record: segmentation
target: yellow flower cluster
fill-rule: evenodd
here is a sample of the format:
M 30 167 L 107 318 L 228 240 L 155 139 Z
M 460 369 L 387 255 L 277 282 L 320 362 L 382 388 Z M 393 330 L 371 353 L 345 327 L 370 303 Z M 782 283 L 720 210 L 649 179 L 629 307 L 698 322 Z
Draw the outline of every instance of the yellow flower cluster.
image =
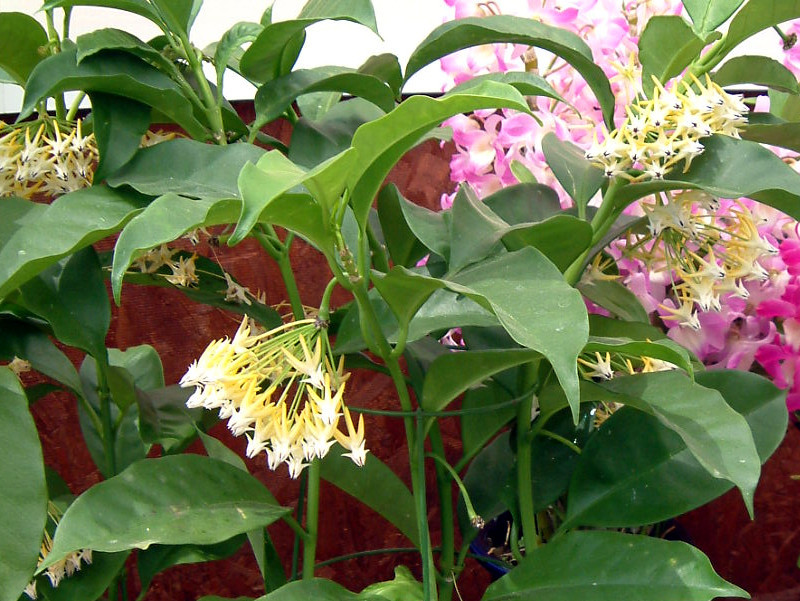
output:
M 359 416 L 357 428 L 342 399 L 348 374 L 343 373 L 343 360 L 335 367 L 324 325 L 315 319 L 306 319 L 285 324 L 267 332 L 252 335 L 246 316 L 234 337 L 212 341 L 198 359 L 191 364 L 180 382 L 180 386 L 197 388 L 186 403 L 189 408 L 202 407 L 211 410 L 218 410 L 220 418 L 228 420 L 228 428 L 237 436 L 244 434 L 248 441 L 246 453 L 251 458 L 265 451 L 269 468 L 273 470 L 285 463 L 292 478 L 296 478 L 313 459 L 324 457 L 336 441 L 347 450 L 344 454 L 361 467 L 366 460 L 363 416 Z M 347 433 L 339 431 L 339 421 L 343 415 Z
M 653 270 L 669 273 L 676 299 L 676 306 L 660 305 L 668 314 L 663 318 L 696 330 L 701 329 L 695 306 L 705 311 L 720 309 L 720 294 L 729 293 L 746 299 L 750 295 L 744 283 L 748 281 L 767 281 L 769 274 L 758 261 L 763 257 L 777 254 L 779 250 L 759 235 L 755 218 L 745 205 L 737 200 L 727 211 L 720 212 L 718 200 L 700 191 L 684 191 L 672 194 L 664 194 L 653 203 L 641 205 L 650 222 L 648 235 L 633 243 L 628 239 L 625 253 L 643 261 Z
M 652 100 L 639 100 L 626 107 L 627 116 L 622 125 L 612 132 L 605 131 L 602 143 L 596 137 L 592 146 L 585 154 L 586 158 L 603 169 L 607 177 L 619 176 L 636 181 L 661 179 L 679 163 L 683 161 L 685 173 L 694 158 L 704 151 L 701 139 L 716 133 L 739 138 L 739 130 L 746 122 L 747 107 L 738 96 L 730 95 L 707 77 L 705 85 L 693 77 L 695 89 L 689 83 L 683 82 L 684 92 L 666 90 L 657 80 Z
M 92 549 L 83 549 L 72 552 L 62 559 L 46 568 L 45 572 L 53 588 L 58 587 L 59 583 L 65 578 L 71 577 L 75 572 L 80 571 L 83 562 L 88 565 L 92 563 Z M 49 533 L 45 530 L 40 552 L 38 564 L 42 563 L 51 550 L 53 542 Z M 48 500 L 48 518 L 57 526 L 62 514 L 53 502 Z M 34 580 L 27 585 L 24 592 L 30 599 L 37 599 L 36 581 Z
M 90 186 L 98 153 L 93 134 L 83 136 L 81 121 L 65 124 L 53 120 L 37 123 L 24 123 L 13 127 L 0 122 L 0 196 L 16 196 L 29 199 L 38 194 L 52 197 Z

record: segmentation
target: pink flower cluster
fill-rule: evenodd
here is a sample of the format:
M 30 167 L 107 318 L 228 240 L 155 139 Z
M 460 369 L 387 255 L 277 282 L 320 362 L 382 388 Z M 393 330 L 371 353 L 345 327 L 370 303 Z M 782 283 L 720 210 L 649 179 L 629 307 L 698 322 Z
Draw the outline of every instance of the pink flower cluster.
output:
M 451 181 L 468 183 L 483 197 L 518 181 L 511 169 L 514 162 L 530 171 L 536 180 L 557 190 L 565 208 L 571 202 L 546 165 L 540 142 L 548 131 L 587 150 L 602 124 L 595 97 L 581 77 L 562 60 L 543 52 L 530 53 L 527 47 L 508 45 L 487 45 L 460 51 L 441 60 L 441 67 L 454 86 L 478 74 L 535 68 L 573 107 L 542 97 L 533 99 L 540 123 L 528 115 L 510 111 L 481 111 L 452 118 L 444 124 L 452 128 L 456 150 L 451 161 Z M 747 282 L 748 299 L 730 294 L 722 296 L 720 311 L 699 311 L 700 327 L 699 331 L 664 320 L 670 336 L 697 354 L 710 367 L 748 370 L 757 366 L 783 388 L 789 388 L 788 409 L 800 411 L 800 241 L 796 223 L 776 211 L 749 200 L 741 200 L 760 222 L 759 233 L 780 250 L 779 255 L 760 260 L 771 276 L 768 282 Z M 572 31 L 583 38 L 611 82 L 617 101 L 617 123 L 625 118 L 624 108 L 640 91 L 641 68 L 637 56 L 638 38 L 651 15 L 682 13 L 680 0 L 443 0 L 453 9 L 453 18 L 507 14 L 528 17 Z M 622 281 L 638 296 L 649 313 L 662 317 L 672 301 L 669 296 L 670 273 L 650 270 L 643 262 L 617 255 Z M 795 73 L 800 73 L 800 44 L 784 51 L 784 64 Z M 800 34 L 800 21 L 785 29 L 786 35 Z M 442 196 L 442 209 L 448 209 L 454 194 Z M 725 212 L 733 202 L 723 201 L 719 210 Z M 758 102 L 757 110 L 766 110 L 765 99 Z

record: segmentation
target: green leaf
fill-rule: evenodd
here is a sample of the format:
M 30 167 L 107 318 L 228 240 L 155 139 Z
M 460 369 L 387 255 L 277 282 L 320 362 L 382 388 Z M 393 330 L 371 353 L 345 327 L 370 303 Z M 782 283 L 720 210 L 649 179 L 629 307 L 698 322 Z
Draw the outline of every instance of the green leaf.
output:
M 45 269 L 23 285 L 20 290 L 20 304 L 49 323 L 57 339 L 65 344 L 79 348 L 96 357 L 105 357 L 105 339 L 110 323 L 110 308 L 103 275 L 99 261 L 93 248 L 88 247 Z
M 398 202 L 404 219 L 414 237 L 426 247 L 443 258 L 448 258 L 450 254 L 450 242 L 449 223 L 450 215 L 445 212 L 435 212 L 411 202 L 399 195 Z
M 235 222 L 239 214 L 241 203 L 234 199 L 219 200 L 199 199 L 192 199 L 170 192 L 156 199 L 128 223 L 119 236 L 115 249 L 111 277 L 112 289 L 115 301 L 119 304 L 123 280 L 126 270 L 137 257 L 155 247 L 176 240 L 184 234 L 199 227 L 204 227 Z
M 370 453 L 363 468 L 356 466 L 349 458 L 341 456 L 334 451 L 327 454 L 321 461 L 321 474 L 322 478 L 354 497 L 378 513 L 399 529 L 414 545 L 418 547 L 418 535 L 414 507 L 414 499 L 407 487 L 390 468 Z
M 172 33 L 188 33 L 202 4 L 202 0 L 151 0 L 151 2 L 161 15 L 163 15 L 165 21 Z
M 69 601 L 99 599 L 123 568 L 130 552 L 109 553 L 93 553 L 91 565 L 85 564 L 71 576 L 62 580 L 57 587 L 53 587 L 48 578 L 40 575 L 37 579 L 37 590 L 42 597 L 48 601 Z
M 117 476 L 95 485 L 77 499 L 64 514 L 58 528 L 51 552 L 39 568 L 40 572 L 72 551 L 85 548 L 109 552 L 138 548 L 145 549 L 154 544 L 215 544 L 252 529 L 266 526 L 287 513 L 290 509 L 275 505 L 269 493 L 258 480 L 236 468 L 220 461 L 197 455 L 177 455 L 139 461 Z
M 530 19 L 505 15 L 493 15 L 486 17 L 470 17 L 447 22 L 435 29 L 419 44 L 410 57 L 406 68 L 405 81 L 425 66 L 449 54 L 465 48 L 493 43 L 514 43 L 538 47 L 549 51 L 570 63 L 584 78 L 596 95 L 607 125 L 613 128 L 614 97 L 609 83 L 599 66 L 595 63 L 589 48 L 581 38 L 571 32 Z
M 611 599 L 658 599 L 662 601 L 710 601 L 716 597 L 748 596 L 745 591 L 725 581 L 715 573 L 707 557 L 689 544 L 643 536 L 601 531 L 575 531 L 528 552 L 515 569 L 488 587 L 482 601 L 503 601 L 513 599 L 535 599 L 539 601 L 607 601 Z
M 523 71 L 512 71 L 504 73 L 489 73 L 476 76 L 450 89 L 448 93 L 463 93 L 473 88 L 478 87 L 485 81 L 491 81 L 510 85 L 516 89 L 525 96 L 545 96 L 568 104 L 566 100 L 543 78 L 535 73 Z
M 800 93 L 800 88 L 796 76 L 786 67 L 781 63 L 771 58 L 762 56 L 740 56 L 731 59 L 725 63 L 713 74 L 712 79 L 720 86 L 733 86 L 750 83 L 763 86 L 783 92 L 794 94 Z
M 377 211 L 387 249 L 393 264 L 406 267 L 413 267 L 426 253 L 425 248 L 414 235 L 406 223 L 403 212 L 403 203 L 408 203 L 395 185 L 390 183 L 382 188 L 377 199 Z
M 408 324 L 420 307 L 431 295 L 434 291 L 446 285 L 440 280 L 420 275 L 398 266 L 393 268 L 385 275 L 378 272 L 373 272 L 373 284 L 383 298 L 392 310 L 401 325 Z
M 348 182 L 352 195 L 351 203 L 358 223 L 363 227 L 366 222 L 372 203 L 386 176 L 402 155 L 414 146 L 425 133 L 453 115 L 483 108 L 514 108 L 521 111 L 530 112 L 525 99 L 513 87 L 489 81 L 464 93 L 449 94 L 437 99 L 424 96 L 413 96 L 386 115 L 359 128 L 353 137 L 352 145 L 357 151 L 360 161 L 359 168 L 352 171 Z
M 628 404 L 652 414 L 663 424 L 677 433 L 701 465 L 714 477 L 730 481 L 740 489 L 747 509 L 752 514 L 753 495 L 760 473 L 760 462 L 750 429 L 744 418 L 730 407 L 719 392 L 694 383 L 680 372 L 670 371 L 615 378 L 599 386 L 587 384 L 585 389 L 593 391 L 601 388 L 614 394 L 610 396 L 599 396 L 598 400 L 612 400 Z M 595 392 L 588 392 L 587 399 L 591 400 Z
M 159 573 L 172 566 L 206 562 L 228 558 L 237 552 L 244 545 L 246 536 L 242 535 L 237 535 L 228 540 L 212 545 L 152 545 L 148 549 L 139 551 L 137 555 L 137 567 L 142 590 L 147 590 L 154 577 Z
M 39 9 L 44 11 L 59 7 L 62 8 L 71 8 L 75 6 L 96 6 L 114 8 L 139 15 L 153 22 L 162 29 L 165 27 L 163 22 L 147 0 L 49 0 Z
M 508 404 L 490 411 L 464 413 L 461 417 L 461 427 L 462 449 L 465 457 L 470 457 L 481 449 L 494 437 L 496 433 L 516 415 L 516 409 L 514 405 Z M 462 410 L 483 409 L 506 403 L 512 400 L 508 391 L 496 382 L 490 381 L 484 386 L 476 387 L 466 391 L 461 406 Z
M 536 248 L 551 261 L 559 270 L 564 271 L 590 246 L 592 238 L 592 227 L 587 221 L 565 214 L 557 214 L 539 223 L 527 224 L 519 224 L 508 229 L 502 240 L 508 250 L 518 250 L 528 246 Z
M 616 281 L 592 280 L 586 280 L 578 283 L 577 287 L 580 292 L 592 302 L 606 309 L 623 320 L 645 323 L 649 323 L 649 316 L 636 295 L 623 285 Z
M 434 360 L 426 375 L 420 404 L 426 411 L 439 411 L 443 409 L 459 395 L 474 385 L 479 384 L 493 375 L 510 368 L 533 361 L 541 356 L 538 352 L 526 349 L 505 349 L 507 350 L 464 351 L 442 355 Z
M 19 12 L 1 12 L 0 17 L 0 68 L 18 84 L 24 86 L 32 70 L 44 58 L 48 40 L 46 32 L 38 22 L 30 15 Z
M 597 192 L 604 181 L 603 172 L 584 158 L 583 153 L 579 148 L 569 142 L 560 140 L 554 133 L 547 133 L 542 140 L 542 150 L 548 165 L 559 182 L 575 202 L 578 207 L 586 207 L 587 203 Z
M 261 127 L 281 116 L 297 97 L 309 93 L 327 91 L 341 92 L 364 98 L 377 106 L 384 112 L 391 111 L 394 106 L 394 94 L 384 81 L 372 75 L 361 73 L 355 70 L 341 67 L 328 66 L 311 69 L 297 70 L 269 81 L 260 87 L 255 97 L 256 127 Z
M 161 444 L 166 447 L 176 447 L 180 448 L 193 439 L 196 434 L 196 425 L 202 418 L 203 414 L 201 409 L 190 409 L 186 407 L 186 402 L 192 391 L 174 385 L 165 388 L 146 391 L 137 391 L 136 399 L 139 409 L 139 428 L 141 437 L 144 442 L 150 444 Z
M 320 578 L 313 578 L 291 582 L 272 592 L 255 600 L 256 601 L 301 601 L 305 600 L 324 601 L 368 601 L 332 581 Z
M 556 267 L 534 248 L 527 247 L 474 265 L 449 278 L 448 287 L 457 292 L 479 295 L 486 300 L 506 330 L 517 343 L 541 353 L 551 364 L 566 394 L 574 416 L 577 421 L 579 398 L 579 385 L 577 371 L 577 358 L 588 338 L 588 322 L 586 308 L 579 293 L 567 284 Z
M 108 349 L 110 365 L 122 367 L 131 375 L 133 383 L 139 390 L 148 391 L 163 388 L 165 383 L 163 368 L 159 354 L 153 347 L 147 344 L 129 347 L 124 350 L 113 348 Z
M 748 117 L 748 125 L 741 135 L 747 140 L 786 148 L 800 152 L 800 122 L 794 121 L 788 121 L 769 113 L 751 113 Z
M 536 223 L 563 213 L 558 196 L 549 186 L 533 182 L 515 185 L 504 188 L 484 198 L 483 202 L 505 221 L 512 225 Z
M 583 351 L 590 353 L 598 352 L 603 353 L 607 352 L 620 354 L 635 358 L 648 357 L 670 363 L 692 375 L 694 374 L 689 352 L 684 348 L 666 337 L 655 341 L 647 340 L 633 340 L 629 338 L 601 337 L 591 336 Z
M 7 367 L 0 367 L 0 446 L 6 459 L 0 465 L 0 475 L 5 491 L 0 497 L 0 527 L 3 533 L 0 544 L 3 561 L 0 565 L 0 601 L 15 601 L 30 580 L 35 569 L 39 553 L 39 548 L 47 517 L 47 492 L 42 452 L 35 424 L 29 410 L 25 394 L 15 374 Z
M 394 567 L 394 580 L 375 583 L 364 588 L 359 595 L 360 598 L 373 598 L 384 599 L 387 601 L 422 601 L 424 597 L 423 589 L 421 583 L 415 579 L 408 568 L 402 565 Z
M 328 111 L 339 103 L 342 97 L 341 93 L 335 92 L 315 92 L 298 97 L 296 102 L 300 115 L 309 120 L 313 121 L 322 118 Z
M 459 189 L 454 199 L 450 214 L 450 251 L 448 259 L 448 267 L 450 271 L 457 271 L 475 262 L 497 253 L 499 249 L 498 241 L 510 227 L 488 207 L 482 203 L 473 190 L 466 184 L 462 184 Z
M 800 219 L 800 175 L 769 150 L 754 142 L 716 135 L 703 139 L 704 153 L 693 160 L 690 169 L 686 174 L 676 170 L 668 174 L 664 181 L 625 185 L 616 196 L 620 206 L 626 206 L 634 200 L 658 190 L 699 188 L 714 196 L 725 198 L 748 197 L 773 207 L 796 219 Z
M 185 196 L 218 199 L 240 197 L 237 182 L 239 172 L 246 163 L 258 161 L 264 154 L 263 150 L 253 145 L 240 143 L 223 146 L 211 145 L 189 139 L 174 139 L 141 149 L 125 167 L 109 178 L 108 184 L 114 187 L 127 185 L 145 194 L 160 196 L 171 192 Z
M 744 0 L 683 0 L 683 4 L 687 11 L 693 22 L 693 29 L 703 38 L 721 25 L 743 4 Z
M 639 39 L 639 58 L 643 68 L 642 75 L 642 83 L 645 93 L 651 97 L 654 87 L 652 79 L 653 75 L 662 83 L 680 74 L 699 54 L 705 45 L 704 39 L 697 36 L 689 25 L 682 17 L 674 15 L 654 16 L 649 19 Z M 665 48 L 671 49 L 665 53 Z
M 120 51 L 103 51 L 86 58 L 78 65 L 76 49 L 62 51 L 44 60 L 35 67 L 27 83 L 20 118 L 28 117 L 42 99 L 68 90 L 80 90 L 88 92 L 103 92 L 119 95 L 152 107 L 182 127 L 193 137 L 201 139 L 208 137 L 207 128 L 195 117 L 193 108 L 178 84 L 158 70 L 132 54 Z
M 229 66 L 232 58 L 241 51 L 241 47 L 244 43 L 253 42 L 264 29 L 264 25 L 256 23 L 244 22 L 238 22 L 225 32 L 215 48 L 214 55 L 214 62 L 216 73 L 216 84 L 219 91 L 222 91 L 224 73 Z
M 353 99 L 335 104 L 318 119 L 314 120 L 303 117 L 293 126 L 292 143 L 289 149 L 289 158 L 297 164 L 307 168 L 311 168 L 338 154 L 343 152 L 349 148 L 355 131 L 363 124 L 383 116 L 383 111 L 370 102 L 360 98 Z
M 99 182 L 115 172 L 129 161 L 139 149 L 143 135 L 147 132 L 150 124 L 150 108 L 139 102 L 120 96 L 93 91 L 90 95 L 92 105 L 93 127 L 99 153 L 99 163 L 94 175 L 95 181 Z
M 13 196 L 3 197 L 3 220 L 0 221 L 0 250 L 4 246 L 17 230 L 30 223 L 35 223 L 46 210 L 48 205 Z
M 19 321 L 8 319 L 1 319 L 3 335 L 0 339 L 0 357 L 10 362 L 15 356 L 29 361 L 34 369 L 45 375 L 66 385 L 76 393 L 80 394 L 81 388 L 79 376 L 72 363 L 64 353 L 59 349 L 55 345 L 45 333 L 32 325 Z
M 568 499 L 568 523 L 606 527 L 633 527 L 657 522 L 685 513 L 710 501 L 733 487 L 730 483 L 713 477 L 700 465 L 677 434 L 659 423 L 658 419 L 640 411 L 623 408 L 604 423 L 601 432 L 590 440 L 584 449 L 573 477 Z M 720 391 L 729 405 L 745 417 L 752 431 L 761 462 L 765 462 L 782 441 L 788 420 L 783 393 L 764 378 L 748 372 L 716 370 L 698 374 L 697 379 L 700 384 Z
M 82 35 L 77 38 L 76 45 L 77 50 L 76 59 L 79 64 L 86 58 L 105 50 L 117 50 L 127 52 L 136 56 L 163 72 L 174 76 L 179 73 L 174 63 L 157 49 L 127 31 L 113 28 L 103 28 Z
M 395 96 L 399 96 L 402 85 L 402 70 L 396 55 L 388 53 L 378 55 L 374 55 L 368 58 L 357 70 L 361 73 L 371 75 L 378 78 L 389 86 Z
M 754 34 L 771 27 L 800 17 L 800 0 L 749 0 L 736 14 L 729 24 L 728 31 L 719 49 L 719 55 L 723 56 Z
M 290 72 L 302 47 L 305 29 L 314 23 L 324 20 L 346 20 L 361 24 L 377 32 L 377 25 L 370 0 L 312 0 L 304 8 L 295 20 L 283 21 L 267 25 L 245 52 L 240 62 L 240 67 L 244 76 L 254 82 L 263 83 Z
M 68 254 L 93 243 L 120 229 L 123 225 L 146 205 L 143 199 L 139 194 L 123 191 L 115 191 L 102 186 L 95 186 L 61 196 L 43 211 L 37 212 L 36 219 L 27 222 L 13 234 L 0 251 L 0 299 L 10 292 Z

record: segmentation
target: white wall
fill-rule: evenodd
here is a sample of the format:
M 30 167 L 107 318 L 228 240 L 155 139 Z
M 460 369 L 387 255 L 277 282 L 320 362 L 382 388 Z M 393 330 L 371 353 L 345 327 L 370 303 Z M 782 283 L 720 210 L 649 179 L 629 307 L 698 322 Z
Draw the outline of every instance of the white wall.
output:
M 378 25 L 383 41 L 368 29 L 350 22 L 322 22 L 309 27 L 307 42 L 296 66 L 303 68 L 324 65 L 340 65 L 357 68 L 370 55 L 388 52 L 396 54 L 403 66 L 413 50 L 431 30 L 444 20 L 447 7 L 441 0 L 373 0 Z M 230 26 L 240 21 L 258 21 L 269 2 L 265 0 L 205 0 L 192 31 L 191 37 L 194 44 L 201 47 L 219 39 Z M 105 27 L 114 27 L 127 30 L 145 40 L 160 34 L 156 26 L 145 19 L 128 13 L 96 7 L 77 7 L 73 10 L 71 37 Z M 406 92 L 439 92 L 445 80 L 434 64 L 418 74 L 408 84 Z M 16 112 L 20 106 L 22 93 L 20 87 L 0 85 L 0 113 Z M 254 92 L 252 86 L 233 73 L 224 86 L 228 99 L 251 98 Z M 307 0 L 276 0 L 273 15 L 274 20 L 287 20 L 295 17 Z M 0 10 L 27 12 L 43 22 L 43 14 L 33 12 L 42 4 L 37 0 L 0 0 Z

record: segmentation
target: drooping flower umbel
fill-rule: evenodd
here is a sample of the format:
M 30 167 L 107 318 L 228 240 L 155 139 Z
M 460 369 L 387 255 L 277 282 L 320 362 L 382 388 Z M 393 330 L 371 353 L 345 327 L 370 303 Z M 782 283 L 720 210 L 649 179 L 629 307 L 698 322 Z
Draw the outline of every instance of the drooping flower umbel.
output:
M 228 420 L 228 427 L 235 436 L 247 436 L 247 455 L 252 458 L 262 452 L 266 453 L 268 466 L 274 470 L 285 463 L 292 478 L 296 478 L 313 459 L 324 457 L 336 441 L 347 450 L 346 455 L 361 467 L 366 462 L 363 415 L 356 428 L 342 397 L 349 374 L 343 372 L 343 361 L 334 362 L 324 323 L 318 319 L 306 319 L 287 323 L 266 332 L 250 334 L 252 329 L 246 316 L 232 339 L 225 338 L 211 342 L 198 359 L 191 364 L 180 382 L 183 387 L 196 387 L 186 406 L 218 410 L 220 418 Z M 345 418 L 346 432 L 341 432 L 338 427 L 341 416 Z

